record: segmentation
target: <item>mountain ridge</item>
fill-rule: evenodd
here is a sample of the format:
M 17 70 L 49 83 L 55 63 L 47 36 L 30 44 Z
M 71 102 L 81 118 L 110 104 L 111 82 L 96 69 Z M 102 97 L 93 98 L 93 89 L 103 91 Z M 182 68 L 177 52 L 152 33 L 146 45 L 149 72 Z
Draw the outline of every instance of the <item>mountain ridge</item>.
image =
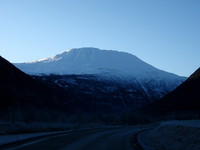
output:
M 102 50 L 95 48 L 89 48 L 81 48 L 68 50 L 64 52 L 48 58 L 34 61 L 26 63 L 15 63 L 14 65 L 25 72 L 29 74 L 35 75 L 42 74 L 56 74 L 60 75 L 79 74 L 92 74 L 109 75 L 129 77 L 140 78 L 151 76 L 158 76 L 156 77 L 165 76 L 173 78 L 178 77 L 175 74 L 160 70 L 149 64 L 143 61 L 136 56 L 125 52 L 121 52 L 113 50 Z

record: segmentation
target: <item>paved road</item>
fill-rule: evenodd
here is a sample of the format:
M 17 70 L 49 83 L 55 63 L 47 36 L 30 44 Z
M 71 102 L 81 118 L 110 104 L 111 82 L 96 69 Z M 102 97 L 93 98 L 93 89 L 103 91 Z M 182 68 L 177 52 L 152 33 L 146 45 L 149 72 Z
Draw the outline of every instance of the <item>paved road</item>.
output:
M 92 129 L 88 129 L 75 131 L 67 133 L 63 135 L 60 135 L 48 138 L 38 140 L 29 142 L 18 146 L 16 146 L 13 148 L 7 148 L 7 150 L 60 150 L 133 150 L 133 146 L 131 142 L 131 136 L 135 134 L 139 131 L 143 129 L 135 127 L 134 127 L 126 127 L 122 128 L 114 128 Z

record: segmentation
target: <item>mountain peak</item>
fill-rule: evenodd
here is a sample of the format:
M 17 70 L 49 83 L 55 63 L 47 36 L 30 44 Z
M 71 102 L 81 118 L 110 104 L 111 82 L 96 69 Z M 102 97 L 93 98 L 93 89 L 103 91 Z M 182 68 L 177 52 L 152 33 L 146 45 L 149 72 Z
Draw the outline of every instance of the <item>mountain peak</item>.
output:
M 76 48 L 65 51 L 52 57 L 27 63 L 21 63 L 15 64 L 18 68 L 29 74 L 56 74 L 60 75 L 81 74 L 92 74 L 104 76 L 112 76 L 123 78 L 138 78 L 142 79 L 147 78 L 155 78 L 160 79 L 164 78 L 175 79 L 180 78 L 175 75 L 158 69 L 143 61 L 134 55 L 130 54 L 126 52 L 121 52 L 113 50 L 101 50 L 97 48 L 89 47 L 85 47 L 83 48 Z
M 119 51 L 109 50 L 101 50 L 97 48 L 91 47 L 85 47 L 81 48 L 77 48 L 69 49 L 61 53 L 51 57 L 43 59 L 41 59 L 29 62 L 27 63 L 32 63 L 43 62 L 47 63 L 48 62 L 57 61 L 66 57 L 68 57 L 69 54 L 72 57 L 76 55 L 77 57 L 77 55 L 81 56 L 79 55 L 83 55 L 87 58 L 89 56 L 93 55 L 95 53 L 105 53 L 109 51 L 112 52 L 110 51 L 114 52 L 118 52 Z M 123 53 L 125 53 L 124 51 Z

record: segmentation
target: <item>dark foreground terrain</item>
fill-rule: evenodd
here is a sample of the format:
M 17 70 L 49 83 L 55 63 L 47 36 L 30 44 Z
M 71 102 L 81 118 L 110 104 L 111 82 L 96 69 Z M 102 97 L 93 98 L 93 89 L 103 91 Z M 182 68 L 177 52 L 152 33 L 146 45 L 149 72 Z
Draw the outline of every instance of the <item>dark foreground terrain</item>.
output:
M 116 127 L 114 128 L 106 128 L 90 129 L 86 129 L 78 130 L 59 135 L 47 137 L 41 139 L 29 140 L 20 144 L 11 145 L 3 148 L 1 149 L 9 150 L 13 149 L 20 150 L 131 150 L 135 149 L 134 143 L 131 140 L 133 136 L 144 129 L 143 127 Z

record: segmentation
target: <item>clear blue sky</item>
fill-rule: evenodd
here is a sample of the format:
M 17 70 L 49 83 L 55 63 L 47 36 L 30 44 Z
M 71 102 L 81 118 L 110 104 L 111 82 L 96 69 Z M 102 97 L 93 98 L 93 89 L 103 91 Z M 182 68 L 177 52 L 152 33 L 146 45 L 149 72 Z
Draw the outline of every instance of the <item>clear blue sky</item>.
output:
M 129 52 L 135 55 L 150 64 L 160 69 L 181 75 L 188 76 L 200 66 L 200 0 L 0 0 L 0 55 L 12 62 L 19 62 L 32 61 L 38 59 L 49 57 L 62 52 L 70 48 L 91 47 L 96 47 L 102 49 L 110 49 Z

